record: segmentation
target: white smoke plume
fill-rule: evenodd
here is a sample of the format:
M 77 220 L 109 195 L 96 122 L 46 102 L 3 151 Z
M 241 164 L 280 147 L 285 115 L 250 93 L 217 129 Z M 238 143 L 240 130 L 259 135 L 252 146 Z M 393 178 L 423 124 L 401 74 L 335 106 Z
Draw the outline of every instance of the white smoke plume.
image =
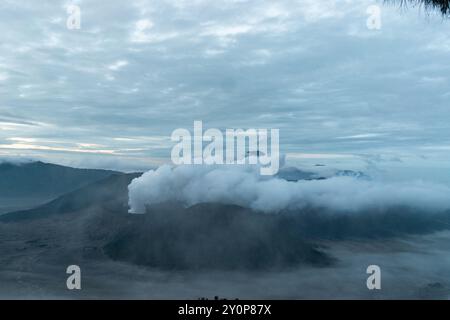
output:
M 377 209 L 381 210 L 395 206 L 405 206 L 422 210 L 435 211 L 442 211 L 450 208 L 450 187 L 446 185 L 420 181 L 389 183 L 380 181 L 362 180 L 351 177 L 335 177 L 324 180 L 311 180 L 287 181 L 276 177 L 260 176 L 258 168 L 251 166 L 202 166 L 190 165 L 173 167 L 165 165 L 155 170 L 148 171 L 140 177 L 133 180 L 129 187 L 129 205 L 131 213 L 144 213 L 147 206 L 168 202 L 178 202 L 188 207 L 200 203 L 214 203 L 233 204 L 264 212 L 278 212 L 282 210 L 292 210 L 310 207 L 329 209 L 334 211 L 357 212 L 366 209 Z

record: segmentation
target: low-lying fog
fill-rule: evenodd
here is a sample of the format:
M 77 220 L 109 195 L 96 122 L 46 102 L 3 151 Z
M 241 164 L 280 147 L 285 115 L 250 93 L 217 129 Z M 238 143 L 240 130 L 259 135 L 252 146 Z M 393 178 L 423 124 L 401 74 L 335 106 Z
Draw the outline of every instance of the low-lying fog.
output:
M 165 271 L 135 266 L 118 262 L 101 262 L 82 265 L 82 291 L 68 291 L 65 287 L 65 275 L 64 270 L 49 266 L 40 265 L 35 272 L 8 271 L 0 273 L 1 290 L 0 298 L 122 298 L 153 298 L 157 299 L 170 298 L 180 298 L 195 299 L 202 297 L 212 299 L 216 296 L 229 299 L 262 298 L 280 299 L 323 298 L 331 299 L 350 298 L 364 299 L 399 298 L 448 299 L 450 295 L 450 258 L 448 254 L 450 247 L 450 232 L 440 232 L 433 235 L 409 237 L 401 240 L 379 241 L 347 241 L 336 243 L 326 243 L 328 252 L 340 260 L 335 266 L 322 268 L 304 267 L 266 272 L 219 271 L 211 272 L 183 272 Z M 381 268 L 381 290 L 369 291 L 366 286 L 366 266 L 377 263 Z

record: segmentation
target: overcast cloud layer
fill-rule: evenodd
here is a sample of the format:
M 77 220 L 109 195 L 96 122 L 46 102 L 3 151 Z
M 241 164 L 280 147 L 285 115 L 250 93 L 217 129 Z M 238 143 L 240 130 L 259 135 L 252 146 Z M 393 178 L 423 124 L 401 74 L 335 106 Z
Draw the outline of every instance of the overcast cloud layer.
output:
M 192 129 L 193 120 L 203 120 L 205 127 L 232 128 L 247 127 L 280 128 L 281 150 L 290 161 L 310 159 L 314 161 L 359 159 L 366 162 L 414 163 L 424 161 L 430 166 L 446 166 L 450 144 L 450 88 L 449 84 L 450 22 L 437 14 L 428 14 L 418 8 L 401 9 L 375 1 L 293 0 L 227 0 L 115 1 L 22 1 L 2 0 L 0 6 L 0 156 L 27 156 L 87 166 L 142 168 L 168 161 L 172 144 L 169 138 L 172 131 L 180 127 Z M 81 30 L 66 29 L 66 6 L 72 3 L 81 7 Z M 369 30 L 366 26 L 368 5 L 381 5 L 382 30 Z

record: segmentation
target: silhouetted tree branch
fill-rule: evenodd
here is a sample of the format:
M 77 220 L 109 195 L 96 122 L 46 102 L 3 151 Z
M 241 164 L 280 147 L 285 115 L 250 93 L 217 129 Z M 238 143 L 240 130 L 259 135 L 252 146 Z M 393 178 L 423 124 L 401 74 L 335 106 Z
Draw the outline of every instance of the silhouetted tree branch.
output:
M 411 3 L 414 5 L 424 5 L 425 8 L 430 9 L 439 9 L 443 15 L 449 15 L 450 13 L 450 0 L 384 0 L 387 2 L 400 2 L 402 6 L 403 5 L 408 5 L 406 4 Z

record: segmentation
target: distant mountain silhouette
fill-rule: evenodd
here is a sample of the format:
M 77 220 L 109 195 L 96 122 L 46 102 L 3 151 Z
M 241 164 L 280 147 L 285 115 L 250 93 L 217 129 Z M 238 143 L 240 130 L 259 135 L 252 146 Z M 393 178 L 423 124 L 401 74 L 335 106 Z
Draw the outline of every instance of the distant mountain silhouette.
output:
M 93 182 L 104 178 L 116 172 L 108 170 L 88 169 L 80 169 L 53 164 L 46 163 L 38 161 L 34 162 L 17 164 L 4 162 L 0 164 L 0 197 L 42 196 L 53 195 L 60 195 L 87 185 Z
M 351 177 L 359 179 L 363 179 L 367 180 L 371 178 L 363 172 L 359 171 L 347 170 L 338 170 L 335 174 L 335 176 L 344 176 Z
M 95 207 L 103 208 L 114 211 L 128 211 L 127 203 L 128 197 L 127 187 L 131 180 L 139 176 L 140 173 L 123 174 L 121 173 L 114 173 L 106 178 L 65 194 L 47 203 L 32 209 L 13 212 L 0 216 L 0 221 L 7 222 L 49 217 L 56 215 L 78 212 L 85 209 Z
M 19 209 L 24 208 L 29 208 L 53 199 L 58 196 L 85 186 L 91 183 L 105 178 L 117 172 L 108 170 L 84 169 L 79 169 L 36 161 L 38 162 L 18 163 L 12 163 L 6 162 L 0 163 L 0 212 L 11 211 L 15 208 Z
M 277 177 L 278 177 L 285 180 L 290 181 L 306 180 L 317 179 L 318 177 L 316 173 L 301 170 L 295 167 L 285 167 L 280 169 L 277 175 Z
M 302 170 L 295 167 L 284 167 L 279 170 L 277 177 L 285 180 L 294 182 L 301 180 L 321 180 L 329 178 L 335 176 L 346 176 L 355 178 L 360 179 L 370 179 L 370 177 L 364 173 L 360 171 L 346 170 L 337 170 L 332 172 L 325 175 L 318 173 L 307 171 Z M 314 165 L 320 167 L 324 167 L 324 165 Z

